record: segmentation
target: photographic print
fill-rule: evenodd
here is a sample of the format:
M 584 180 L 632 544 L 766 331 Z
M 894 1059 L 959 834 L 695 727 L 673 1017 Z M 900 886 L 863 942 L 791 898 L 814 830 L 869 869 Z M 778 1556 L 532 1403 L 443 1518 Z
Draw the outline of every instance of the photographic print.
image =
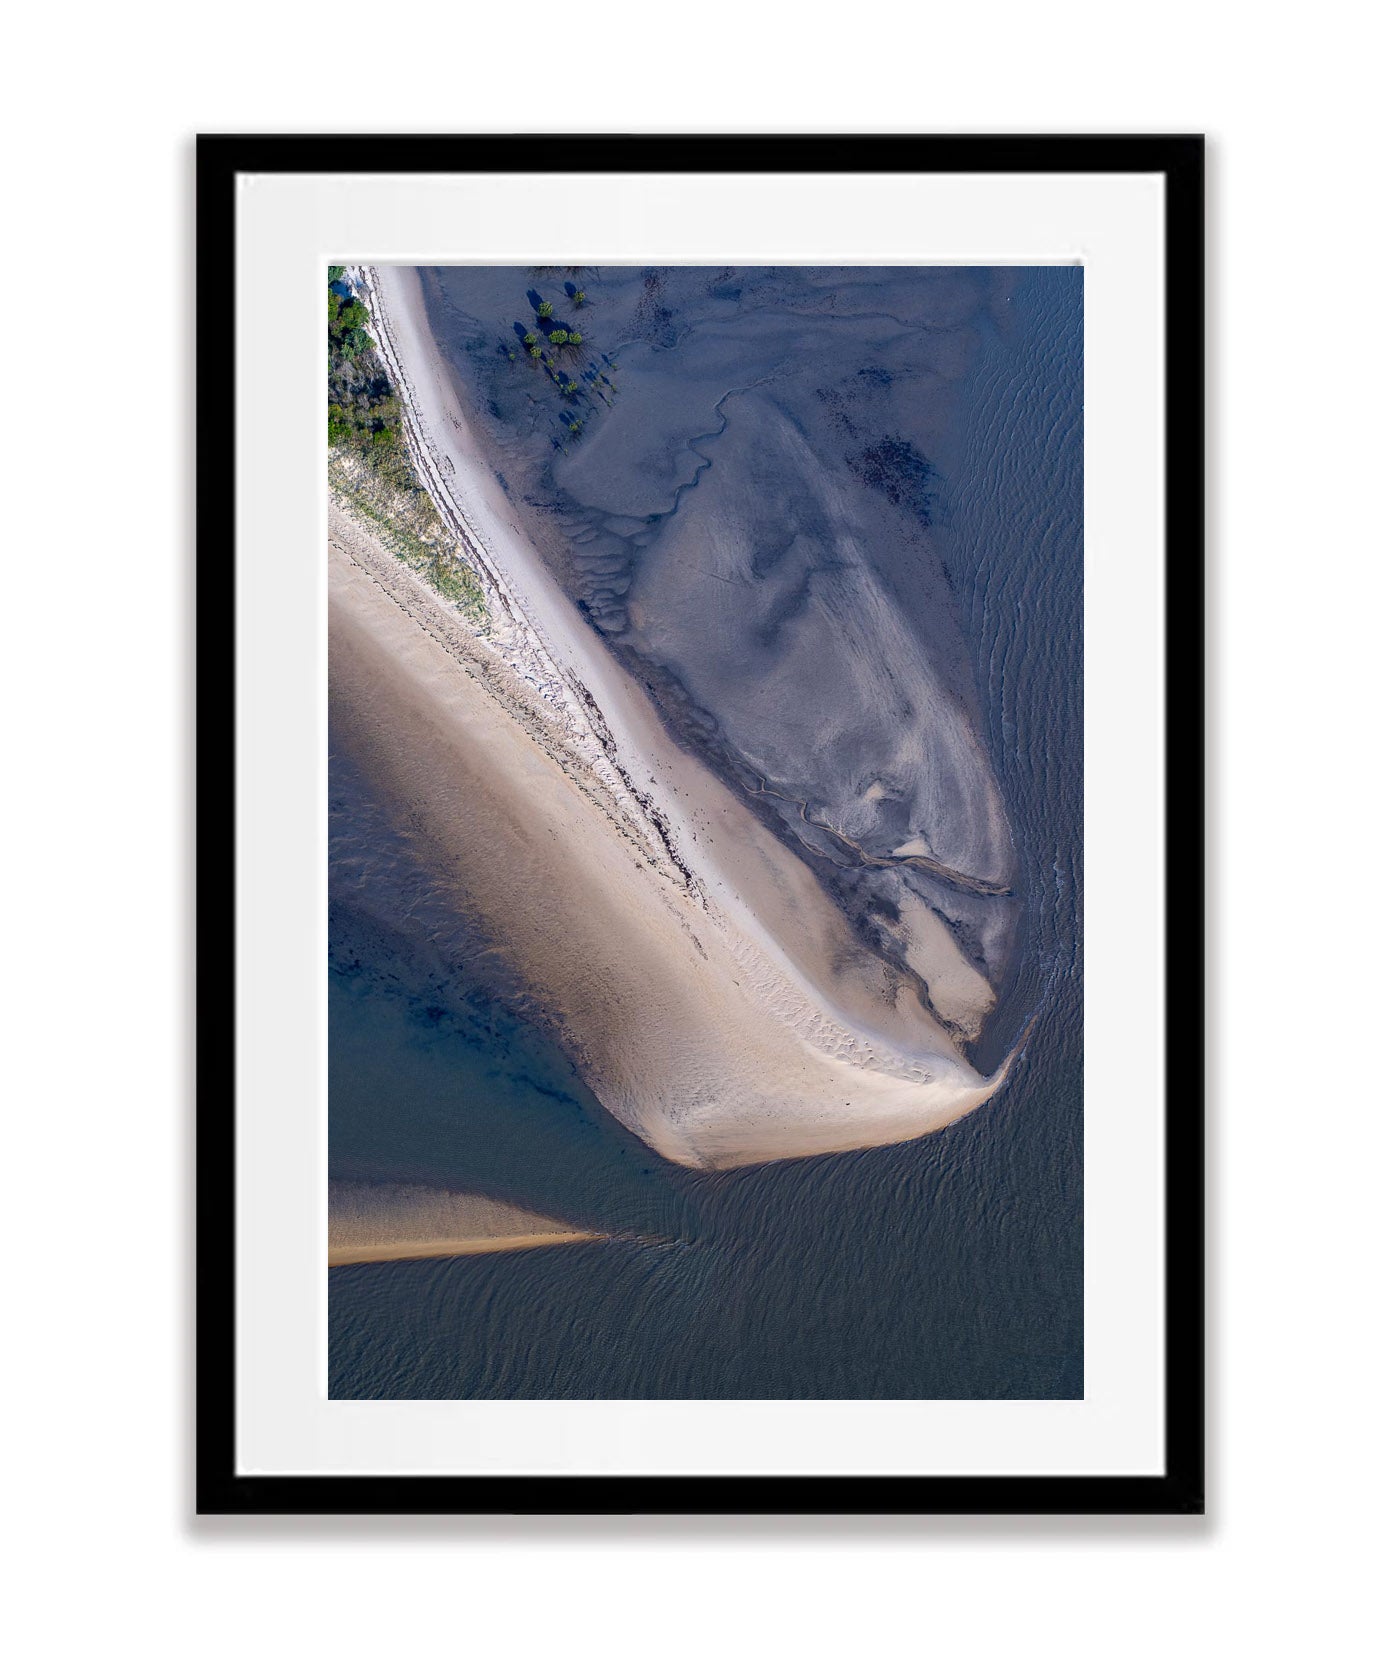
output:
M 1184 1513 L 1203 1509 L 1202 980 L 1203 146 L 1199 136 L 213 136 L 199 139 L 199 273 L 228 275 L 228 318 L 198 317 L 199 802 L 198 1507 L 204 1513 Z M 232 324 L 234 443 L 207 419 L 228 391 Z
M 331 1400 L 1080 1400 L 1084 1391 L 1083 1268 L 1083 267 L 1071 262 L 1020 266 L 405 266 L 346 253 L 327 270 L 328 712 L 328 1392 Z

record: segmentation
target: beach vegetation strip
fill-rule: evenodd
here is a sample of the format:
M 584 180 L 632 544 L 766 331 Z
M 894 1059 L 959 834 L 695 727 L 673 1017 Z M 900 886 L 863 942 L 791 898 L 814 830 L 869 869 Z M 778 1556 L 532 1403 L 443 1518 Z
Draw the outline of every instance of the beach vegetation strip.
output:
M 486 627 L 490 617 L 483 589 L 458 540 L 451 534 L 418 476 L 405 446 L 401 406 L 368 329 L 369 313 L 347 283 L 343 267 L 327 270 L 328 474 L 330 493 L 341 509 L 372 532 L 391 555 L 421 575 L 432 589 L 478 627 Z

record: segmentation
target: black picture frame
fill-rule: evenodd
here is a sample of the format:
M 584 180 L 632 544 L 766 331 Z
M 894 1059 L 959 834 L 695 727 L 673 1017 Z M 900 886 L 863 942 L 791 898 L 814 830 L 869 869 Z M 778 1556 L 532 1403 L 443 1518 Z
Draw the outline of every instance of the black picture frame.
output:
M 238 1475 L 235 1463 L 235 1050 L 233 788 L 234 742 L 234 460 L 228 445 L 230 309 L 202 314 L 196 331 L 199 412 L 221 414 L 220 425 L 202 427 L 197 443 L 197 567 L 219 587 L 200 589 L 197 606 L 197 1288 L 195 1501 L 196 1513 L 313 1514 L 1192 1514 L 1204 1511 L 1204 140 L 1200 135 L 480 136 L 204 135 L 197 142 L 197 264 L 235 286 L 235 182 L 244 173 L 697 172 L 1066 173 L 1159 175 L 1165 184 L 1167 678 L 1166 735 L 1167 848 L 1173 864 L 1166 885 L 1165 1470 L 1161 1476 L 558 1476 Z

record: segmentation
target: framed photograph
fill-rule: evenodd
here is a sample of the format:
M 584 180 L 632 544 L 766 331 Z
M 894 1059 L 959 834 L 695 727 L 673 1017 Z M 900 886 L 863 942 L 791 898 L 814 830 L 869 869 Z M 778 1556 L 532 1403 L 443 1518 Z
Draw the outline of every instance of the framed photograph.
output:
M 199 893 L 197 1503 L 200 1513 L 1198 1513 L 1204 1508 L 1202 936 L 1203 144 L 1198 136 L 551 136 L 203 136 L 198 145 Z

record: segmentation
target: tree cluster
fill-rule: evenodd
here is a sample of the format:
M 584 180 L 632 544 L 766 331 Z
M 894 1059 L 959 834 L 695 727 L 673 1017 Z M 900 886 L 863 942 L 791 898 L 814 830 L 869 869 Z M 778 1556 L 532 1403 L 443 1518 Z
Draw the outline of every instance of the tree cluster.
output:
M 400 449 L 399 405 L 375 351 L 373 341 L 366 327 L 369 317 L 364 304 L 351 296 L 343 296 L 335 288 L 344 270 L 330 269 L 327 293 L 328 323 L 328 441 L 333 445 L 372 449 L 386 466 Z

